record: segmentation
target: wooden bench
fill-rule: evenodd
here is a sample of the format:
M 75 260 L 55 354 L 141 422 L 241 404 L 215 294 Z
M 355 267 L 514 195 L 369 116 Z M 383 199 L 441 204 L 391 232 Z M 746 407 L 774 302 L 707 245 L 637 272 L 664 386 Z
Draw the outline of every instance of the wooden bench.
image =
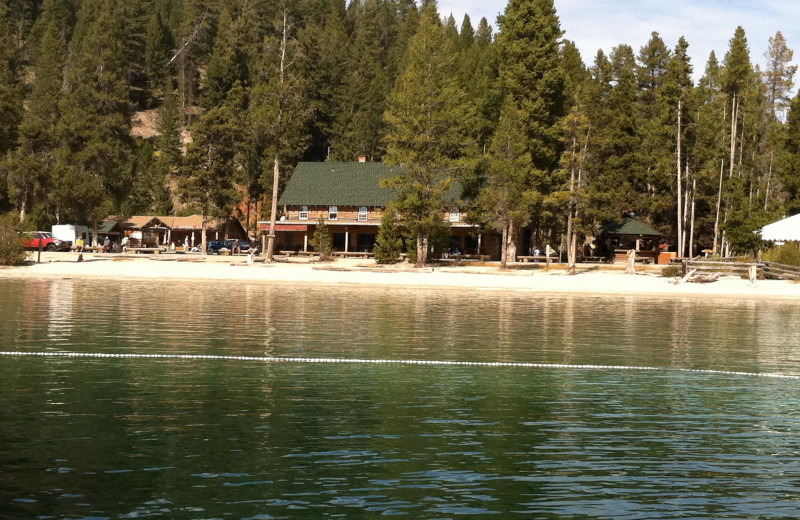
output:
M 524 263 L 531 261 L 542 261 L 547 262 L 549 257 L 541 255 L 537 256 L 517 256 L 517 261 L 521 261 Z M 555 257 L 550 257 L 550 261 L 556 261 Z
M 102 247 L 88 246 L 84 246 L 82 252 L 87 252 L 91 253 L 100 252 L 102 251 Z M 78 252 L 78 247 L 73 245 L 70 249 L 70 250 L 74 252 Z
M 370 258 L 374 256 L 374 253 L 370 252 L 359 252 L 351 251 L 347 252 L 341 251 L 337 251 L 332 254 L 335 256 L 343 258 Z
M 606 258 L 602 257 L 592 256 L 587 256 L 589 257 L 584 257 L 582 261 L 584 263 L 604 263 L 606 262 Z
M 161 248 L 143 247 L 138 247 L 136 248 L 129 248 L 128 250 L 133 252 L 135 254 L 161 254 Z

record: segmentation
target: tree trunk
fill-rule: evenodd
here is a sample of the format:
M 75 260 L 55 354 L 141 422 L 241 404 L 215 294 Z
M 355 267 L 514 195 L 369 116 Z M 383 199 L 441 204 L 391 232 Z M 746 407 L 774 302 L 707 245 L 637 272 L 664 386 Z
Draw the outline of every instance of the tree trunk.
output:
M 275 225 L 277 213 L 277 203 L 279 183 L 280 151 L 280 145 L 282 138 L 283 105 L 281 102 L 278 107 L 277 121 L 278 129 L 278 138 L 276 141 L 276 147 L 274 159 L 274 171 L 270 221 L 266 257 L 265 261 L 270 263 L 273 261 L 275 234 Z M 287 13 L 284 8 L 283 17 L 283 26 L 280 51 L 280 61 L 279 81 L 282 86 L 285 80 L 285 65 L 288 27 L 287 22 Z
M 92 246 L 94 247 L 98 247 L 99 245 L 98 235 L 99 231 L 99 224 L 97 218 L 93 217 L 92 220 L 92 231 L 93 235 Z
M 713 254 L 717 254 L 720 249 L 718 246 L 720 245 L 720 216 L 722 193 L 724 165 L 724 160 L 720 166 L 720 172 L 718 194 L 716 206 L 716 213 L 714 227 L 714 231 Z
M 205 212 L 202 217 L 201 230 L 201 251 L 203 255 L 207 255 L 207 215 Z
M 249 233 L 251 229 L 250 224 L 250 220 L 251 200 L 249 194 L 246 198 L 246 219 L 245 230 L 247 234 L 247 238 L 249 242 Z
M 24 223 L 26 219 L 26 198 L 24 195 L 22 199 L 20 202 L 20 208 L 19 221 L 20 223 Z
M 517 222 L 513 221 L 509 222 L 508 237 L 508 242 L 506 250 L 507 252 L 507 256 L 506 260 L 512 262 L 516 262 L 517 250 L 518 243 L 519 237 L 519 226 Z
M 428 248 L 428 236 L 420 233 L 417 238 L 417 257 L 415 267 L 420 268 L 425 266 L 427 262 Z
M 679 258 L 683 256 L 684 249 L 683 236 L 683 219 L 682 188 L 681 157 L 681 129 L 682 107 L 681 100 L 678 101 L 677 138 L 676 154 L 677 174 L 677 244 L 676 244 Z
M 273 260 L 275 235 L 275 228 L 277 213 L 277 203 L 279 184 L 279 155 L 276 151 L 274 158 L 273 186 L 272 193 L 270 224 L 268 234 L 266 257 L 266 262 L 272 262 Z
M 507 246 L 509 237 L 509 233 L 508 231 L 509 227 L 509 223 L 504 223 L 502 233 L 501 261 L 501 269 L 505 269 L 507 264 Z
M 767 179 L 765 192 L 764 197 L 765 198 L 764 203 L 764 211 L 767 211 L 768 207 L 768 202 L 771 182 L 772 172 L 773 166 L 774 152 L 770 152 L 770 161 Z
M 695 217 L 696 195 L 696 179 L 693 179 L 693 182 L 691 196 L 692 201 L 691 204 L 691 212 L 689 240 L 689 245 L 688 256 L 692 257 L 694 250 L 694 225 Z

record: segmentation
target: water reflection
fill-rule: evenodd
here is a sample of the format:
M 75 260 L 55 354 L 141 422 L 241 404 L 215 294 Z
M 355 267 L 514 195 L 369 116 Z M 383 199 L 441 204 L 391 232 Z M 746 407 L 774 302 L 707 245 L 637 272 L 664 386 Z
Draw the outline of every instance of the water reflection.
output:
M 174 518 L 364 518 L 402 514 L 414 518 L 490 517 L 615 518 L 789 518 L 799 516 L 800 382 L 669 371 L 589 371 L 479 367 L 265 363 L 228 360 L 185 360 L 0 357 L 0 463 L 5 477 L 0 485 L 0 517 L 108 518 L 154 516 Z M 799 374 L 800 325 L 793 303 L 728 301 L 725 306 L 695 300 L 586 297 L 451 291 L 269 285 L 131 283 L 109 289 L 106 283 L 62 281 L 49 282 L 0 282 L 0 329 L 5 335 L 4 350 L 334 357 L 629 365 Z

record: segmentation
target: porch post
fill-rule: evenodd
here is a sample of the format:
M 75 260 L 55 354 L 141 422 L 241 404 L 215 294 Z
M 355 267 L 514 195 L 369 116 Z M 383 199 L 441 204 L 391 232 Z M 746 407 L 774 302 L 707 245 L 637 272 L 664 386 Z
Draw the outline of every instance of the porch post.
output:
M 304 236 L 303 251 L 306 252 L 308 251 L 308 236 L 307 232 Z
M 344 252 L 348 252 L 349 240 L 349 231 L 347 230 L 345 230 L 345 243 Z

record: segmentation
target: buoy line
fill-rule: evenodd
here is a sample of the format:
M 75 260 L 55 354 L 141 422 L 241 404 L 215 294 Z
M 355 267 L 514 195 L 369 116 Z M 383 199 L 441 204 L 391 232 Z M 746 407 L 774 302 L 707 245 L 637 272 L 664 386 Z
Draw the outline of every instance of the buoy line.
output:
M 284 357 L 174 354 L 108 353 L 98 353 L 58 351 L 48 352 L 43 351 L 25 352 L 0 351 L 0 356 L 23 357 L 107 358 L 151 359 L 170 360 L 186 360 L 195 359 L 199 360 L 242 361 L 249 361 L 269 363 L 301 363 L 316 364 L 327 363 L 350 364 L 397 365 L 452 366 L 548 369 L 639 371 L 669 371 L 689 373 L 757 377 L 777 379 L 800 380 L 800 375 L 718 370 L 618 365 L 568 364 L 520 362 L 496 362 L 394 359 L 317 358 L 313 357 Z

